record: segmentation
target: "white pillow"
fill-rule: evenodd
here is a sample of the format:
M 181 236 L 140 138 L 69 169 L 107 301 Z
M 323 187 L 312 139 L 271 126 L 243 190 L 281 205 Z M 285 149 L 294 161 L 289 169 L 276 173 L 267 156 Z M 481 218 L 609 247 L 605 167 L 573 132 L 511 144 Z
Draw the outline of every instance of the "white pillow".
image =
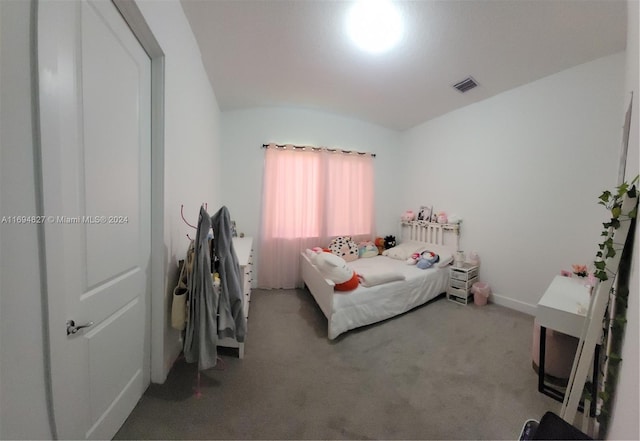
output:
M 382 251 L 382 255 L 395 259 L 402 260 L 407 260 L 412 254 L 416 253 L 420 253 L 425 250 L 429 249 L 429 245 L 424 243 L 413 241 L 406 241 L 396 246 Z
M 439 268 L 443 268 L 448 266 L 452 263 L 454 259 L 453 255 L 449 253 L 448 255 L 438 254 L 440 257 L 440 259 L 436 265 Z

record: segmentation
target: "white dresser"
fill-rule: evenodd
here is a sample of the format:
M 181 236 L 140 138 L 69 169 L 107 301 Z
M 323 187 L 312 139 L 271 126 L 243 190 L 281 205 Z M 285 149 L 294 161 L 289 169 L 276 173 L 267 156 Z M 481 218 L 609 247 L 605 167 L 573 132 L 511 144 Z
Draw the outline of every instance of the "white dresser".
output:
M 244 299 L 243 307 L 245 316 L 248 320 L 250 299 L 251 295 L 251 289 L 253 278 L 253 239 L 250 237 L 234 237 L 233 242 L 241 272 L 241 286 L 243 287 Z
M 251 292 L 251 286 L 253 278 L 253 239 L 250 237 L 233 237 L 233 244 L 239 264 L 241 276 L 241 285 L 243 288 L 243 309 L 244 315 L 247 320 L 247 333 L 245 337 L 245 341 L 248 334 L 248 320 Z M 238 348 L 239 359 L 244 357 L 244 342 L 239 342 L 231 338 L 223 338 L 218 341 L 218 346 L 225 347 Z

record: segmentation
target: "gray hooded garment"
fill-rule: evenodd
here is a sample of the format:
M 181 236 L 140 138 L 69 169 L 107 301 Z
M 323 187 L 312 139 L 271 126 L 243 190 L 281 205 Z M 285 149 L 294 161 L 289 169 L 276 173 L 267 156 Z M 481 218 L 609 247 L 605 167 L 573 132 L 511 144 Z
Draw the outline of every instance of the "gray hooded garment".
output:
M 246 320 L 243 314 L 242 301 L 242 288 L 240 284 L 240 271 L 237 258 L 232 241 L 230 217 L 227 208 L 223 207 L 212 217 L 201 207 L 194 247 L 195 255 L 189 288 L 189 312 L 183 349 L 186 361 L 190 363 L 197 362 L 199 370 L 205 370 L 215 366 L 217 362 L 217 346 L 218 338 L 231 337 L 240 342 L 244 341 L 246 326 Z M 214 252 L 220 261 L 218 271 L 222 282 L 219 296 L 214 290 L 211 272 L 211 258 L 208 243 L 209 230 L 213 227 L 214 239 Z
M 227 337 L 234 338 L 239 342 L 244 342 L 246 329 L 246 319 L 243 312 L 243 289 L 241 285 L 241 276 L 239 264 L 232 240 L 232 227 L 228 209 L 224 206 L 211 217 L 214 239 L 214 252 L 219 260 L 218 272 L 220 276 L 221 288 L 220 292 L 218 324 L 218 336 L 222 338 Z

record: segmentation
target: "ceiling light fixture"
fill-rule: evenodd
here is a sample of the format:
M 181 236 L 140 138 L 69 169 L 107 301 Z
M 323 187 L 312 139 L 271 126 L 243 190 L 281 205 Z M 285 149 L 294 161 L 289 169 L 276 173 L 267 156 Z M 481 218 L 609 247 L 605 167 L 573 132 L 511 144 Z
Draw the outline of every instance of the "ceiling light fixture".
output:
M 347 32 L 354 42 L 362 49 L 371 53 L 382 53 L 387 51 L 397 44 L 402 36 L 403 30 L 402 20 L 398 11 L 390 0 L 358 0 L 349 11 L 347 19 Z

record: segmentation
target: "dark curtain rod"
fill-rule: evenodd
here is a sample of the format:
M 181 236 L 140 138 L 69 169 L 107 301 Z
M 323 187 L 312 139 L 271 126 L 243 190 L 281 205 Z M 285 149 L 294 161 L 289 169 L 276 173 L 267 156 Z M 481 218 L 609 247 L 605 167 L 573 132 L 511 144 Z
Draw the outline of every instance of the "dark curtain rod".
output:
M 267 148 L 271 146 L 278 148 L 285 148 L 290 147 L 294 149 L 301 149 L 303 150 L 308 148 L 316 151 L 325 150 L 332 152 L 339 152 L 349 154 L 354 153 L 360 155 L 369 155 L 375 158 L 377 154 L 373 153 L 363 152 L 348 150 L 338 149 L 334 149 L 323 147 L 304 146 L 300 146 L 288 144 L 276 144 L 273 143 L 269 144 L 263 144 L 261 148 Z

